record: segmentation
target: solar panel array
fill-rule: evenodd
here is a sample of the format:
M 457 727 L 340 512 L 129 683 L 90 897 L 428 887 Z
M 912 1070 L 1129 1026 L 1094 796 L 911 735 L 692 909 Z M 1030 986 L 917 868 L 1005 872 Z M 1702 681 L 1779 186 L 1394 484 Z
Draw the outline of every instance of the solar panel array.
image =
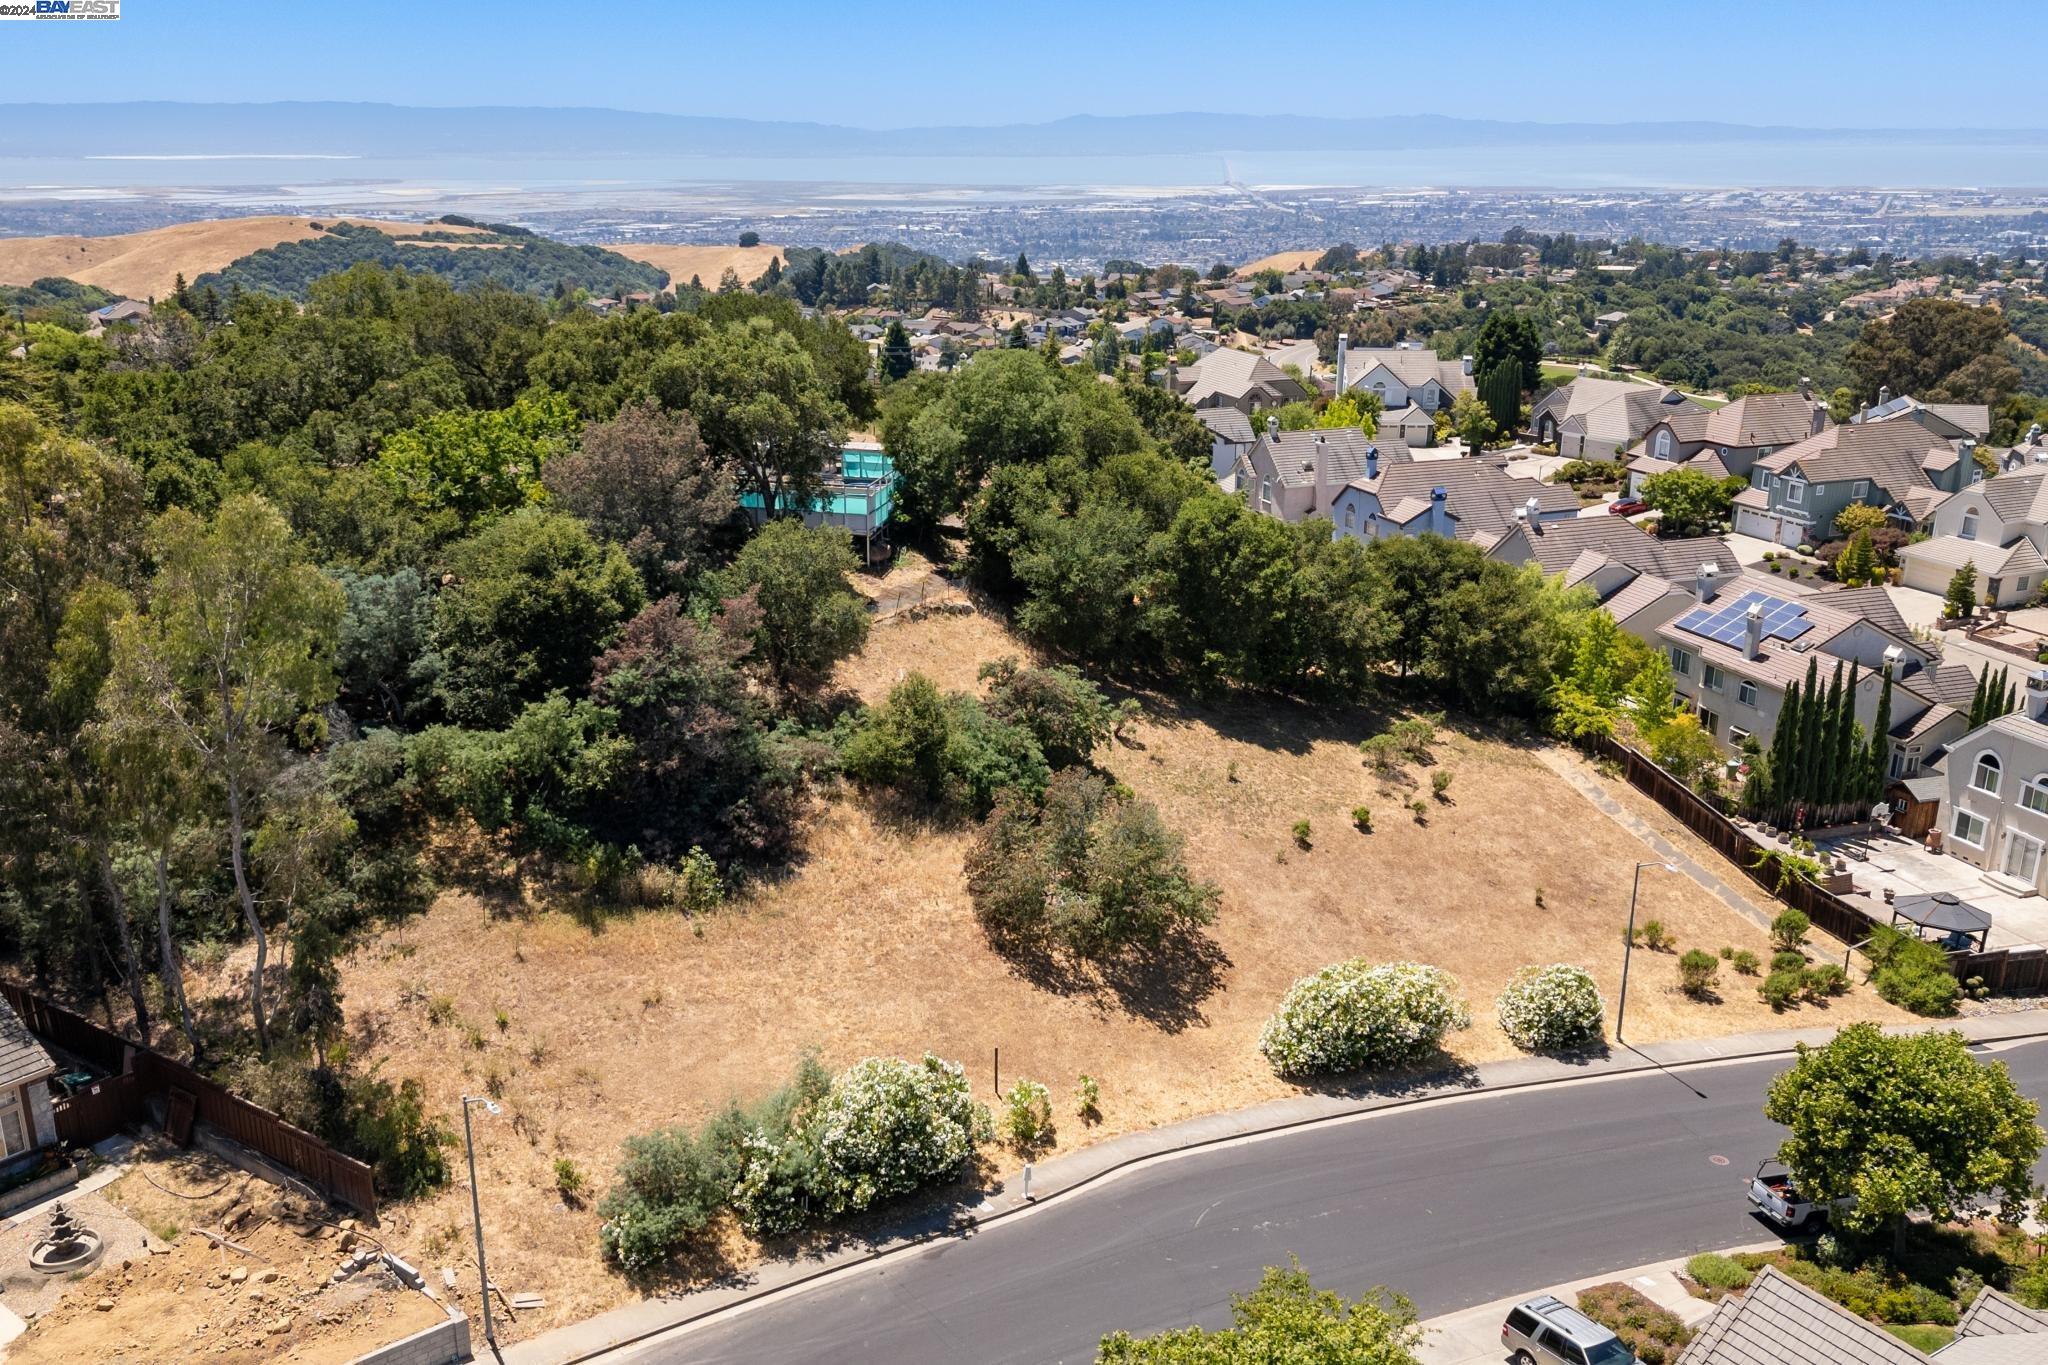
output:
M 1740 649 L 1746 642 L 1748 610 L 1752 604 L 1762 607 L 1762 637 L 1795 641 L 1814 627 L 1806 617 L 1806 606 L 1752 590 L 1725 604 L 1698 606 L 1680 619 L 1677 625 L 1681 630 Z

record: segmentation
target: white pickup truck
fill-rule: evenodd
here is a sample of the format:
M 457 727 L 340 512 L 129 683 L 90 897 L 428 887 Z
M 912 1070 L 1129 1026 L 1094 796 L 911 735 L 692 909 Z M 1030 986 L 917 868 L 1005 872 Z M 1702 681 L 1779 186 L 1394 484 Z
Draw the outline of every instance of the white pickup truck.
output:
M 1825 1219 L 1830 1212 L 1853 1207 L 1853 1197 L 1846 1197 L 1828 1204 L 1815 1204 L 1795 1190 L 1789 1172 L 1780 1163 L 1765 1161 L 1747 1184 L 1747 1198 L 1762 1216 L 1778 1226 L 1791 1230 L 1803 1228 L 1816 1219 Z

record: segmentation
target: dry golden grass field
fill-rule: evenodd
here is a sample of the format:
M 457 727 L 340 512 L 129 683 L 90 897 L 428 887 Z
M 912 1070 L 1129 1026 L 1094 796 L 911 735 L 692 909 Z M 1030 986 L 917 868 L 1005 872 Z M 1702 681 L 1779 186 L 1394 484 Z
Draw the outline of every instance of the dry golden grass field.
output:
M 1278 252 L 1241 265 L 1234 270 L 1237 278 L 1249 278 L 1266 269 L 1275 269 L 1284 273 L 1312 268 L 1314 262 L 1321 257 L 1326 249 L 1319 247 L 1293 251 Z
M 732 245 L 672 244 L 631 242 L 604 244 L 605 248 L 634 260 L 642 261 L 668 273 L 671 287 L 686 286 L 693 275 L 698 277 L 706 288 L 716 288 L 725 269 L 735 269 L 743 283 L 750 283 L 766 271 L 772 259 L 786 257 L 787 247 L 764 244 L 751 247 Z
M 320 235 L 309 226 L 314 220 L 330 225 L 340 222 L 376 228 L 400 239 L 426 231 L 466 235 L 479 229 L 352 218 L 338 219 L 267 215 L 186 223 L 142 232 L 96 237 L 0 237 L 0 284 L 26 285 L 39 278 L 63 277 L 139 300 L 169 295 L 179 274 L 190 280 L 256 251 Z
M 1460 1062 L 1508 1057 L 1490 1001 L 1519 965 L 1560 960 L 1584 963 L 1613 998 L 1632 867 L 1647 849 L 1523 747 L 1502 738 L 1446 731 L 1435 766 L 1454 775 L 1446 804 L 1431 799 L 1428 785 L 1381 788 L 1355 751 L 1382 719 L 1351 709 L 1250 702 L 1198 706 L 1147 699 L 1148 717 L 1103 760 L 1186 837 L 1189 864 L 1224 889 L 1207 948 L 1152 967 L 1038 983 L 989 948 L 975 921 L 960 871 L 970 832 L 879 815 L 854 796 L 821 805 L 799 866 L 701 920 L 653 911 L 592 921 L 531 887 L 490 895 L 448 891 L 425 916 L 360 949 L 345 967 L 345 996 L 368 1060 L 423 1081 L 436 1111 L 455 1117 L 461 1092 L 499 1093 L 507 1117 L 480 1121 L 478 1162 L 495 1278 L 507 1291 L 544 1293 L 548 1306 L 513 1325 L 519 1336 L 628 1300 L 634 1291 L 598 1263 L 594 1212 L 624 1137 L 665 1124 L 698 1122 L 729 1097 L 768 1090 L 806 1047 L 836 1068 L 867 1054 L 936 1052 L 965 1062 L 980 1098 L 991 1099 L 991 1054 L 998 1047 L 1005 1079 L 1036 1078 L 1053 1087 L 1062 1150 L 1118 1133 L 1291 1093 L 1255 1051 L 1259 1027 L 1294 979 L 1343 957 L 1420 958 L 1453 971 L 1473 1004 L 1474 1026 L 1450 1042 Z M 1719 1002 L 1696 1003 L 1678 993 L 1674 955 L 1638 952 L 1631 982 L 1631 1036 L 1641 1040 L 1898 1015 L 1863 988 L 1829 1006 L 1774 1017 L 1731 972 Z M 948 688 L 972 688 L 981 661 L 1023 650 L 996 617 L 934 613 L 882 624 L 839 681 L 870 699 L 916 668 Z M 1766 948 L 1763 932 L 1681 876 L 1645 876 L 1642 913 L 1668 924 L 1682 946 Z M 430 1200 L 387 1214 L 388 1237 L 432 1265 L 463 1265 L 468 1194 L 459 1179 Z M 553 1188 L 556 1158 L 576 1162 L 595 1187 L 582 1207 L 566 1207 Z M 1100 1080 L 1102 1121 L 1091 1128 L 1075 1117 L 1074 1080 L 1084 1071 Z M 1375 833 L 1354 831 L 1348 813 L 1361 802 L 1375 809 Z M 1289 830 L 1299 817 L 1312 822 L 1312 848 L 1298 849 Z M 1420 791 L 1426 824 L 1402 809 Z

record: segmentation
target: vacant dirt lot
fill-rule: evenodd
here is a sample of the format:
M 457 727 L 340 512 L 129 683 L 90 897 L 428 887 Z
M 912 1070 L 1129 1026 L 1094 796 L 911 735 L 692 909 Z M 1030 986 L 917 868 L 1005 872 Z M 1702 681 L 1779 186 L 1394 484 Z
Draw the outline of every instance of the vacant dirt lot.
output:
M 960 876 L 969 831 L 879 816 L 851 797 L 821 809 L 801 866 L 702 921 L 656 912 L 589 923 L 529 892 L 492 900 L 450 892 L 425 917 L 355 955 L 344 976 L 348 1006 L 387 1072 L 420 1076 L 439 1112 L 455 1117 L 462 1091 L 499 1094 L 507 1117 L 479 1120 L 481 1189 L 496 1279 L 508 1292 L 543 1292 L 548 1306 L 515 1326 L 521 1335 L 631 1297 L 596 1261 L 594 1213 L 623 1137 L 669 1123 L 696 1123 L 726 1099 L 770 1088 L 808 1046 L 836 1067 L 866 1054 L 936 1052 L 965 1061 L 980 1096 L 990 1098 L 992 1050 L 1000 1048 L 1004 1078 L 1037 1077 L 1054 1088 L 1062 1146 L 1289 1093 L 1255 1051 L 1259 1026 L 1294 979 L 1341 957 L 1422 958 L 1455 972 L 1473 1003 L 1475 1026 L 1451 1047 L 1466 1062 L 1509 1056 L 1490 1000 L 1520 964 L 1581 961 L 1614 993 L 1632 867 L 1646 849 L 1522 748 L 1501 738 L 1447 733 L 1434 768 L 1454 775 L 1444 803 L 1432 799 L 1426 770 L 1385 789 L 1362 766 L 1355 746 L 1381 723 L 1364 712 L 1267 704 L 1155 708 L 1105 765 L 1160 808 L 1187 840 L 1189 863 L 1225 890 L 1208 948 L 1132 971 L 1037 983 L 986 946 Z M 980 661 L 1022 650 L 993 617 L 940 614 L 882 624 L 840 681 L 872 698 L 915 667 L 950 688 L 972 687 Z M 1720 1003 L 1694 1003 L 1677 992 L 1674 956 L 1639 953 L 1631 985 L 1631 1035 L 1642 1039 L 1770 1027 L 1774 1017 L 1732 978 Z M 1644 916 L 1661 918 L 1685 946 L 1765 948 L 1762 933 L 1684 878 L 1653 874 L 1643 883 Z M 459 1183 L 396 1217 L 393 1234 L 436 1266 L 463 1264 L 467 1190 Z M 1894 1015 L 1862 989 L 1827 1010 L 1787 1015 L 1783 1024 Z M 1091 1129 L 1074 1117 L 1074 1079 L 1085 1071 L 1101 1081 L 1103 1122 Z M 592 1180 L 587 1200 L 573 1207 L 555 1192 L 555 1160 L 568 1159 Z M 1348 812 L 1361 802 L 1375 809 L 1375 833 L 1354 831 Z M 1289 827 L 1308 818 L 1312 848 L 1296 847 Z M 1402 808 L 1419 794 L 1427 823 Z
M 605 243 L 607 249 L 668 272 L 671 286 L 686 286 L 694 274 L 706 288 L 716 288 L 725 269 L 735 269 L 743 283 L 750 283 L 764 273 L 773 259 L 786 257 L 787 247 L 765 244 L 754 246 L 645 243 Z
M 343 222 L 377 228 L 399 238 L 427 231 L 468 234 L 478 229 L 352 218 L 342 219 L 268 215 L 187 223 L 142 232 L 95 237 L 0 237 L 0 284 L 26 285 L 39 278 L 64 277 L 140 300 L 170 295 L 177 274 L 189 281 L 259 250 L 320 235 L 309 226 L 315 220 L 327 225 Z

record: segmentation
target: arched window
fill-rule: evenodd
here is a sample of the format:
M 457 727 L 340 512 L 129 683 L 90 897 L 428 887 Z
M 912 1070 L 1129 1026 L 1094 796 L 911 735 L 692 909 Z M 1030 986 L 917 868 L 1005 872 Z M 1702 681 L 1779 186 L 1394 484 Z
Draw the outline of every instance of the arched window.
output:
M 1654 453 L 1656 458 L 1663 460 L 1669 460 L 1672 447 L 1672 435 L 1668 429 L 1659 431 L 1656 437 Z
M 1978 508 L 1970 507 L 1965 510 L 1960 529 L 1958 533 L 1960 538 L 1967 540 L 1975 539 L 1978 531 Z
M 2048 772 L 2037 775 L 2024 784 L 2020 793 L 2020 804 L 2026 809 L 2035 813 L 2048 814 Z
M 1988 751 L 1979 755 L 1973 766 L 1971 784 L 1973 788 L 1989 795 L 1996 795 L 1999 789 L 2001 774 L 2001 764 L 1996 754 Z

